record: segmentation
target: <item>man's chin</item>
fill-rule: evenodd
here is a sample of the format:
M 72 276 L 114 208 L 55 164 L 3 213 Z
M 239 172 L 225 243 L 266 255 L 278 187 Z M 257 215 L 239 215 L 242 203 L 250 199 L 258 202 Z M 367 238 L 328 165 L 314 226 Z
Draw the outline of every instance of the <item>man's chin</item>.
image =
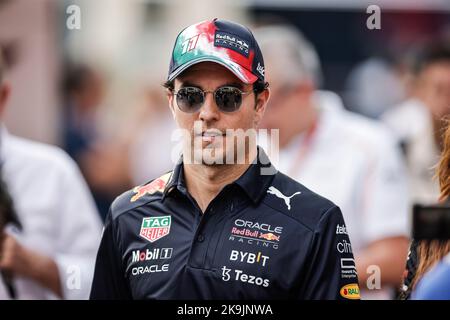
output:
M 227 151 L 220 147 L 215 147 L 210 144 L 200 149 L 196 149 L 194 153 L 195 153 L 194 158 L 194 163 L 209 166 L 218 166 L 228 164 L 227 161 L 227 152 L 232 153 L 232 151 Z M 233 157 L 231 157 L 231 164 L 233 164 Z
M 244 148 L 237 148 L 237 146 L 232 146 L 228 148 L 222 146 L 214 145 L 214 143 L 210 143 L 205 146 L 193 148 L 191 161 L 185 156 L 185 163 L 196 164 L 200 164 L 208 166 L 232 165 L 235 164 L 245 164 L 249 162 L 248 155 L 249 157 L 248 151 Z

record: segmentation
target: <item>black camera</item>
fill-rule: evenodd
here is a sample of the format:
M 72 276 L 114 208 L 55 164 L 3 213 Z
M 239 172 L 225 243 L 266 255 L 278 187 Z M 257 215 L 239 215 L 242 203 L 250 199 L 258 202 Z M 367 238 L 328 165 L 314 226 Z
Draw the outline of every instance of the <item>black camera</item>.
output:
M 445 202 L 445 203 L 433 205 L 425 205 L 415 204 L 413 208 L 413 238 L 417 240 L 450 240 L 450 202 Z

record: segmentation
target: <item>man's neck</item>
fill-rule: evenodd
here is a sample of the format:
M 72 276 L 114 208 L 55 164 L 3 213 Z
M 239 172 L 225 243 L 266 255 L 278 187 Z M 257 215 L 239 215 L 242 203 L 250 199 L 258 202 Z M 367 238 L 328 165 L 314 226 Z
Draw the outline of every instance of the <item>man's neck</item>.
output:
M 217 196 L 224 186 L 231 183 L 236 180 L 245 172 L 252 162 L 247 160 L 245 164 L 232 164 L 214 165 L 192 164 L 183 164 L 185 180 L 187 189 L 191 196 L 195 199 L 203 214 L 204 213 L 210 202 Z M 256 159 L 256 151 L 255 154 L 249 155 L 248 159 Z

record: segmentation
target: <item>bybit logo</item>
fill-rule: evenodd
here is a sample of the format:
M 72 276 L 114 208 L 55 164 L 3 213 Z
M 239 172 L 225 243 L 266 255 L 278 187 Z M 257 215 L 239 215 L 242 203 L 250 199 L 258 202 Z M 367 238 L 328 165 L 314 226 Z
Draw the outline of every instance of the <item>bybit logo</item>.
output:
M 249 264 L 261 264 L 264 268 L 269 259 L 269 256 L 262 255 L 262 253 L 260 252 L 256 253 L 258 254 L 253 253 L 235 250 L 232 250 L 230 256 L 230 261 L 237 261 Z

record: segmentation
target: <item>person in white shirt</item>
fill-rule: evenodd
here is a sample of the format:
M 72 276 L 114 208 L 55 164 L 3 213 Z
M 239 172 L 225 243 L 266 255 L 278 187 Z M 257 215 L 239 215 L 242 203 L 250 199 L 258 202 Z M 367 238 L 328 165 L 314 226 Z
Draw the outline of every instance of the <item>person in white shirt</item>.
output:
M 413 203 L 430 204 L 435 204 L 438 200 L 440 193 L 437 179 L 434 179 L 435 171 L 434 169 L 439 159 L 440 153 L 440 149 L 439 142 L 435 140 L 435 132 L 441 130 L 440 125 L 436 126 L 432 115 L 421 101 L 415 98 L 410 98 L 382 115 L 381 120 L 388 125 L 401 142 L 405 153 L 404 154 L 408 169 L 408 179 L 411 203 L 411 209 Z
M 399 286 L 408 247 L 409 226 L 405 174 L 399 150 L 387 129 L 380 124 L 345 110 L 339 97 L 331 92 L 320 92 L 316 90 L 320 77 L 320 65 L 318 57 L 311 44 L 293 27 L 279 25 L 262 27 L 255 34 L 264 55 L 266 67 L 266 76 L 271 84 L 272 96 L 268 106 L 272 111 L 265 114 L 262 125 L 269 129 L 279 129 L 279 145 L 280 149 L 278 169 L 336 203 L 342 210 L 348 229 L 342 232 L 348 232 L 353 248 L 361 288 L 375 289 L 370 291 L 361 291 L 362 298 L 376 299 L 381 298 L 386 299 L 394 297 L 392 287 Z
M 23 139 L 9 134 L 3 124 L 2 117 L 10 92 L 10 86 L 2 77 L 1 59 L 0 61 L 0 164 L 1 176 L 6 185 L 22 227 L 21 231 L 11 225 L 7 225 L 0 233 L 0 299 L 16 298 L 21 299 L 87 299 L 90 291 L 96 255 L 101 235 L 101 223 L 92 198 L 76 164 L 59 148 Z M 11 297 L 11 286 L 16 297 Z

